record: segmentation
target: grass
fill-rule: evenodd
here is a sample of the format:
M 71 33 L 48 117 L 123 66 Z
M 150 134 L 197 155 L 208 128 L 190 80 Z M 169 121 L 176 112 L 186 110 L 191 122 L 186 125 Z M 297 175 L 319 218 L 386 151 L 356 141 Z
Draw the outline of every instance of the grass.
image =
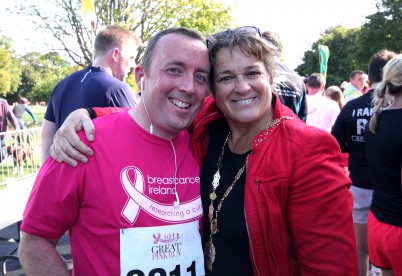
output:
M 46 106 L 34 105 L 30 105 L 32 106 L 29 106 L 38 121 L 38 122 L 37 126 L 41 126 L 43 121 L 44 116 L 46 111 Z M 29 114 L 26 112 L 25 112 L 22 118 L 23 118 L 24 122 L 31 122 L 33 121 Z
M 30 105 L 29 107 L 35 116 L 38 122 L 36 125 L 31 125 L 31 127 L 36 127 L 41 126 L 43 121 L 47 106 L 34 105 Z M 25 123 L 29 122 L 33 122 L 33 120 L 30 115 L 26 112 L 25 111 L 22 118 Z M 14 130 L 14 127 L 8 121 L 8 129 L 10 130 Z M 14 107 L 10 106 L 12 110 L 12 108 Z

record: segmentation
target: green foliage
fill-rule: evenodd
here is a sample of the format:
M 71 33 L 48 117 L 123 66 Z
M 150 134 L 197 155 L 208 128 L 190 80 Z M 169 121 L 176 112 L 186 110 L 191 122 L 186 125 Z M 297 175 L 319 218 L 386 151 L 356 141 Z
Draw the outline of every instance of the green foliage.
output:
M 402 50 L 402 41 L 401 37 L 402 31 L 402 0 L 377 0 L 377 13 L 367 16 L 367 22 L 360 28 L 347 29 L 341 26 L 337 26 L 326 30 L 320 39 L 313 43 L 312 48 L 304 53 L 303 64 L 299 65 L 296 70 L 300 74 L 306 76 L 319 71 L 317 45 L 322 44 L 327 45 L 331 52 L 328 64 L 327 86 L 332 85 L 339 85 L 343 80 L 347 80 L 351 71 L 359 69 L 367 72 L 369 61 L 372 55 L 381 50 L 386 49 L 394 51 L 399 54 Z
M 91 63 L 92 59 L 92 42 L 94 35 L 90 22 L 83 16 L 81 4 L 81 0 L 39 0 L 35 1 L 25 1 L 17 8 L 8 12 L 30 16 L 34 21 L 38 30 L 47 30 L 54 38 L 48 48 L 64 50 L 68 57 L 76 66 L 72 66 L 57 52 L 42 53 L 30 52 L 18 57 L 10 50 L 12 46 L 12 39 L 5 37 L 0 37 L 0 95 L 5 96 L 10 103 L 18 101 L 21 96 L 26 97 L 32 102 L 48 101 L 51 93 L 59 81 L 71 73 Z M 197 29 L 205 35 L 213 33 L 228 27 L 233 24 L 230 14 L 230 9 L 212 0 L 96 0 L 97 21 L 94 29 L 111 24 L 121 25 L 133 31 L 145 42 L 158 31 L 173 26 L 182 26 Z M 132 75 L 127 81 L 133 88 L 138 91 Z M 136 63 L 140 62 L 143 49 L 139 50 Z
M 398 53 L 402 51 L 402 41 L 401 37 L 402 31 L 402 0 L 384 0 L 382 1 L 378 1 L 377 6 L 377 13 L 368 16 L 368 22 L 362 26 L 362 34 L 359 43 L 361 46 L 358 52 L 358 56 L 360 60 L 369 60 L 373 54 L 383 49 L 387 49 Z
M 300 75 L 307 76 L 319 71 L 319 59 L 318 44 L 327 45 L 331 53 L 328 61 L 327 82 L 327 86 L 334 85 L 340 85 L 342 81 L 347 80 L 351 70 L 357 69 L 358 64 L 354 55 L 358 46 L 355 43 L 360 30 L 359 28 L 352 29 L 348 29 L 342 26 L 336 26 L 325 31 L 325 33 L 317 42 L 313 43 L 311 50 L 306 52 L 303 59 L 304 63 L 298 66 L 296 70 Z
M 4 97 L 11 88 L 11 77 L 10 73 L 9 73 L 5 70 L 4 69 L 0 69 L 0 87 L 1 95 Z
M 176 11 L 180 15 L 177 19 L 176 25 L 179 26 L 191 28 L 198 30 L 205 36 L 213 34 L 220 31 L 233 25 L 234 22 L 230 15 L 230 8 L 225 8 L 222 3 L 217 3 L 213 1 L 197 0 L 189 1 L 179 0 L 176 5 L 180 10 L 189 12 L 184 12 Z
M 55 52 L 51 52 L 46 54 L 41 54 L 36 52 L 32 52 L 25 55 L 21 58 L 22 68 L 22 81 L 18 91 L 15 96 L 15 100 L 22 96 L 27 97 L 32 102 L 48 101 L 51 93 L 59 81 L 72 72 L 79 68 L 72 67 Z
M 4 37 L 0 37 L 0 95 L 4 97 L 17 89 L 20 83 L 21 77 L 20 78 L 21 72 L 18 62 L 12 57 L 12 53 L 10 49 L 12 45 L 11 39 Z
M 95 5 L 97 20 L 95 27 L 95 31 L 102 26 L 114 24 L 126 27 L 134 32 L 145 42 L 157 32 L 172 26 L 183 26 L 199 29 L 204 35 L 228 27 L 232 22 L 230 15 L 230 9 L 212 0 L 96 0 Z M 92 57 L 92 42 L 94 35 L 90 22 L 84 17 L 81 8 L 81 0 L 48 0 L 43 3 L 32 1 L 30 5 L 21 7 L 21 13 L 38 18 L 38 28 L 44 29 L 51 33 L 62 48 L 76 65 L 83 67 L 91 63 Z M 143 49 L 139 50 L 136 62 L 140 62 Z

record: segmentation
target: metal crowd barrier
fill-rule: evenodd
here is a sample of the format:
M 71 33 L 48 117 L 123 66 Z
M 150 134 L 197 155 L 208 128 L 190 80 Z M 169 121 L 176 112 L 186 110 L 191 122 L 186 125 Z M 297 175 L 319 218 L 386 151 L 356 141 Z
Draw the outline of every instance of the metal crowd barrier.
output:
M 0 154 L 0 189 L 9 183 L 14 182 L 36 174 L 39 170 L 40 166 L 40 157 L 41 135 L 41 127 L 33 127 L 18 131 L 0 132 L 1 149 Z

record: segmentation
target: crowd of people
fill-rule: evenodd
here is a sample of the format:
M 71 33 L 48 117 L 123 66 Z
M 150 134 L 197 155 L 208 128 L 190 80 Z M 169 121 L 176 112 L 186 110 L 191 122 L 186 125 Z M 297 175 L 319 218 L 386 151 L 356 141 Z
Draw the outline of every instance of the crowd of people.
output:
M 363 275 L 379 273 L 385 276 L 402 275 L 402 181 L 401 175 L 402 137 L 398 122 L 402 108 L 402 56 L 384 49 L 372 55 L 367 74 L 359 69 L 351 71 L 348 83 L 326 87 L 326 77 L 316 72 L 304 79 L 278 60 L 283 47 L 277 34 L 250 26 L 224 30 L 205 39 L 197 30 L 180 27 L 169 28 L 154 35 L 147 44 L 141 64 L 133 64 L 140 41 L 129 32 L 110 25 L 95 39 L 95 63 L 60 82 L 53 92 L 45 118 L 50 130 L 41 132 L 47 149 L 43 152 L 43 164 L 36 180 L 24 214 L 19 256 L 26 275 L 68 275 L 67 268 L 54 247 L 64 233 L 69 232 L 75 275 L 98 275 L 105 271 L 112 275 L 184 274 L 190 272 L 194 275 Z M 129 71 L 133 71 L 142 96 L 131 103 L 130 91 L 122 82 Z M 95 91 L 84 98 L 75 96 L 79 92 Z
M 365 144 L 365 130 L 373 113 L 372 101 L 375 90 L 382 80 L 382 74 L 384 66 L 393 58 L 397 55 L 389 50 L 382 50 L 372 56 L 369 63 L 368 70 L 368 77 L 371 89 L 367 93 L 349 101 L 342 109 L 332 130 L 332 133 L 337 140 L 343 152 L 349 153 L 348 168 L 352 182 L 351 190 L 354 200 L 354 206 L 353 217 L 357 241 L 357 245 L 359 260 L 359 267 L 360 275 L 366 275 L 369 267 L 368 236 L 367 238 L 368 215 L 372 201 L 373 189 L 372 173 L 371 173 L 366 155 Z M 374 266 L 372 272 L 377 270 Z

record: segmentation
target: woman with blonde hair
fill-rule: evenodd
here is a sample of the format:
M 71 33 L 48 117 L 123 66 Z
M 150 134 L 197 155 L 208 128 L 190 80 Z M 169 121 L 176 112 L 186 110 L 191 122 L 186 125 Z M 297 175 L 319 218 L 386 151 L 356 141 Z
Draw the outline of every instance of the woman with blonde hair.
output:
M 368 242 L 370 261 L 376 266 L 381 268 L 384 276 L 398 275 L 402 275 L 402 181 L 401 177 L 402 165 L 402 130 L 401 126 L 402 114 L 402 56 L 401 54 L 396 57 L 387 63 L 383 71 L 383 81 L 378 85 L 373 99 L 374 113 L 369 124 L 369 132 L 367 132 L 365 137 L 366 143 L 366 151 L 374 186 L 373 198 L 368 219 Z
M 324 93 L 326 97 L 338 103 L 340 110 L 344 105 L 345 103 L 343 94 L 340 88 L 339 87 L 334 85 L 327 88 Z

